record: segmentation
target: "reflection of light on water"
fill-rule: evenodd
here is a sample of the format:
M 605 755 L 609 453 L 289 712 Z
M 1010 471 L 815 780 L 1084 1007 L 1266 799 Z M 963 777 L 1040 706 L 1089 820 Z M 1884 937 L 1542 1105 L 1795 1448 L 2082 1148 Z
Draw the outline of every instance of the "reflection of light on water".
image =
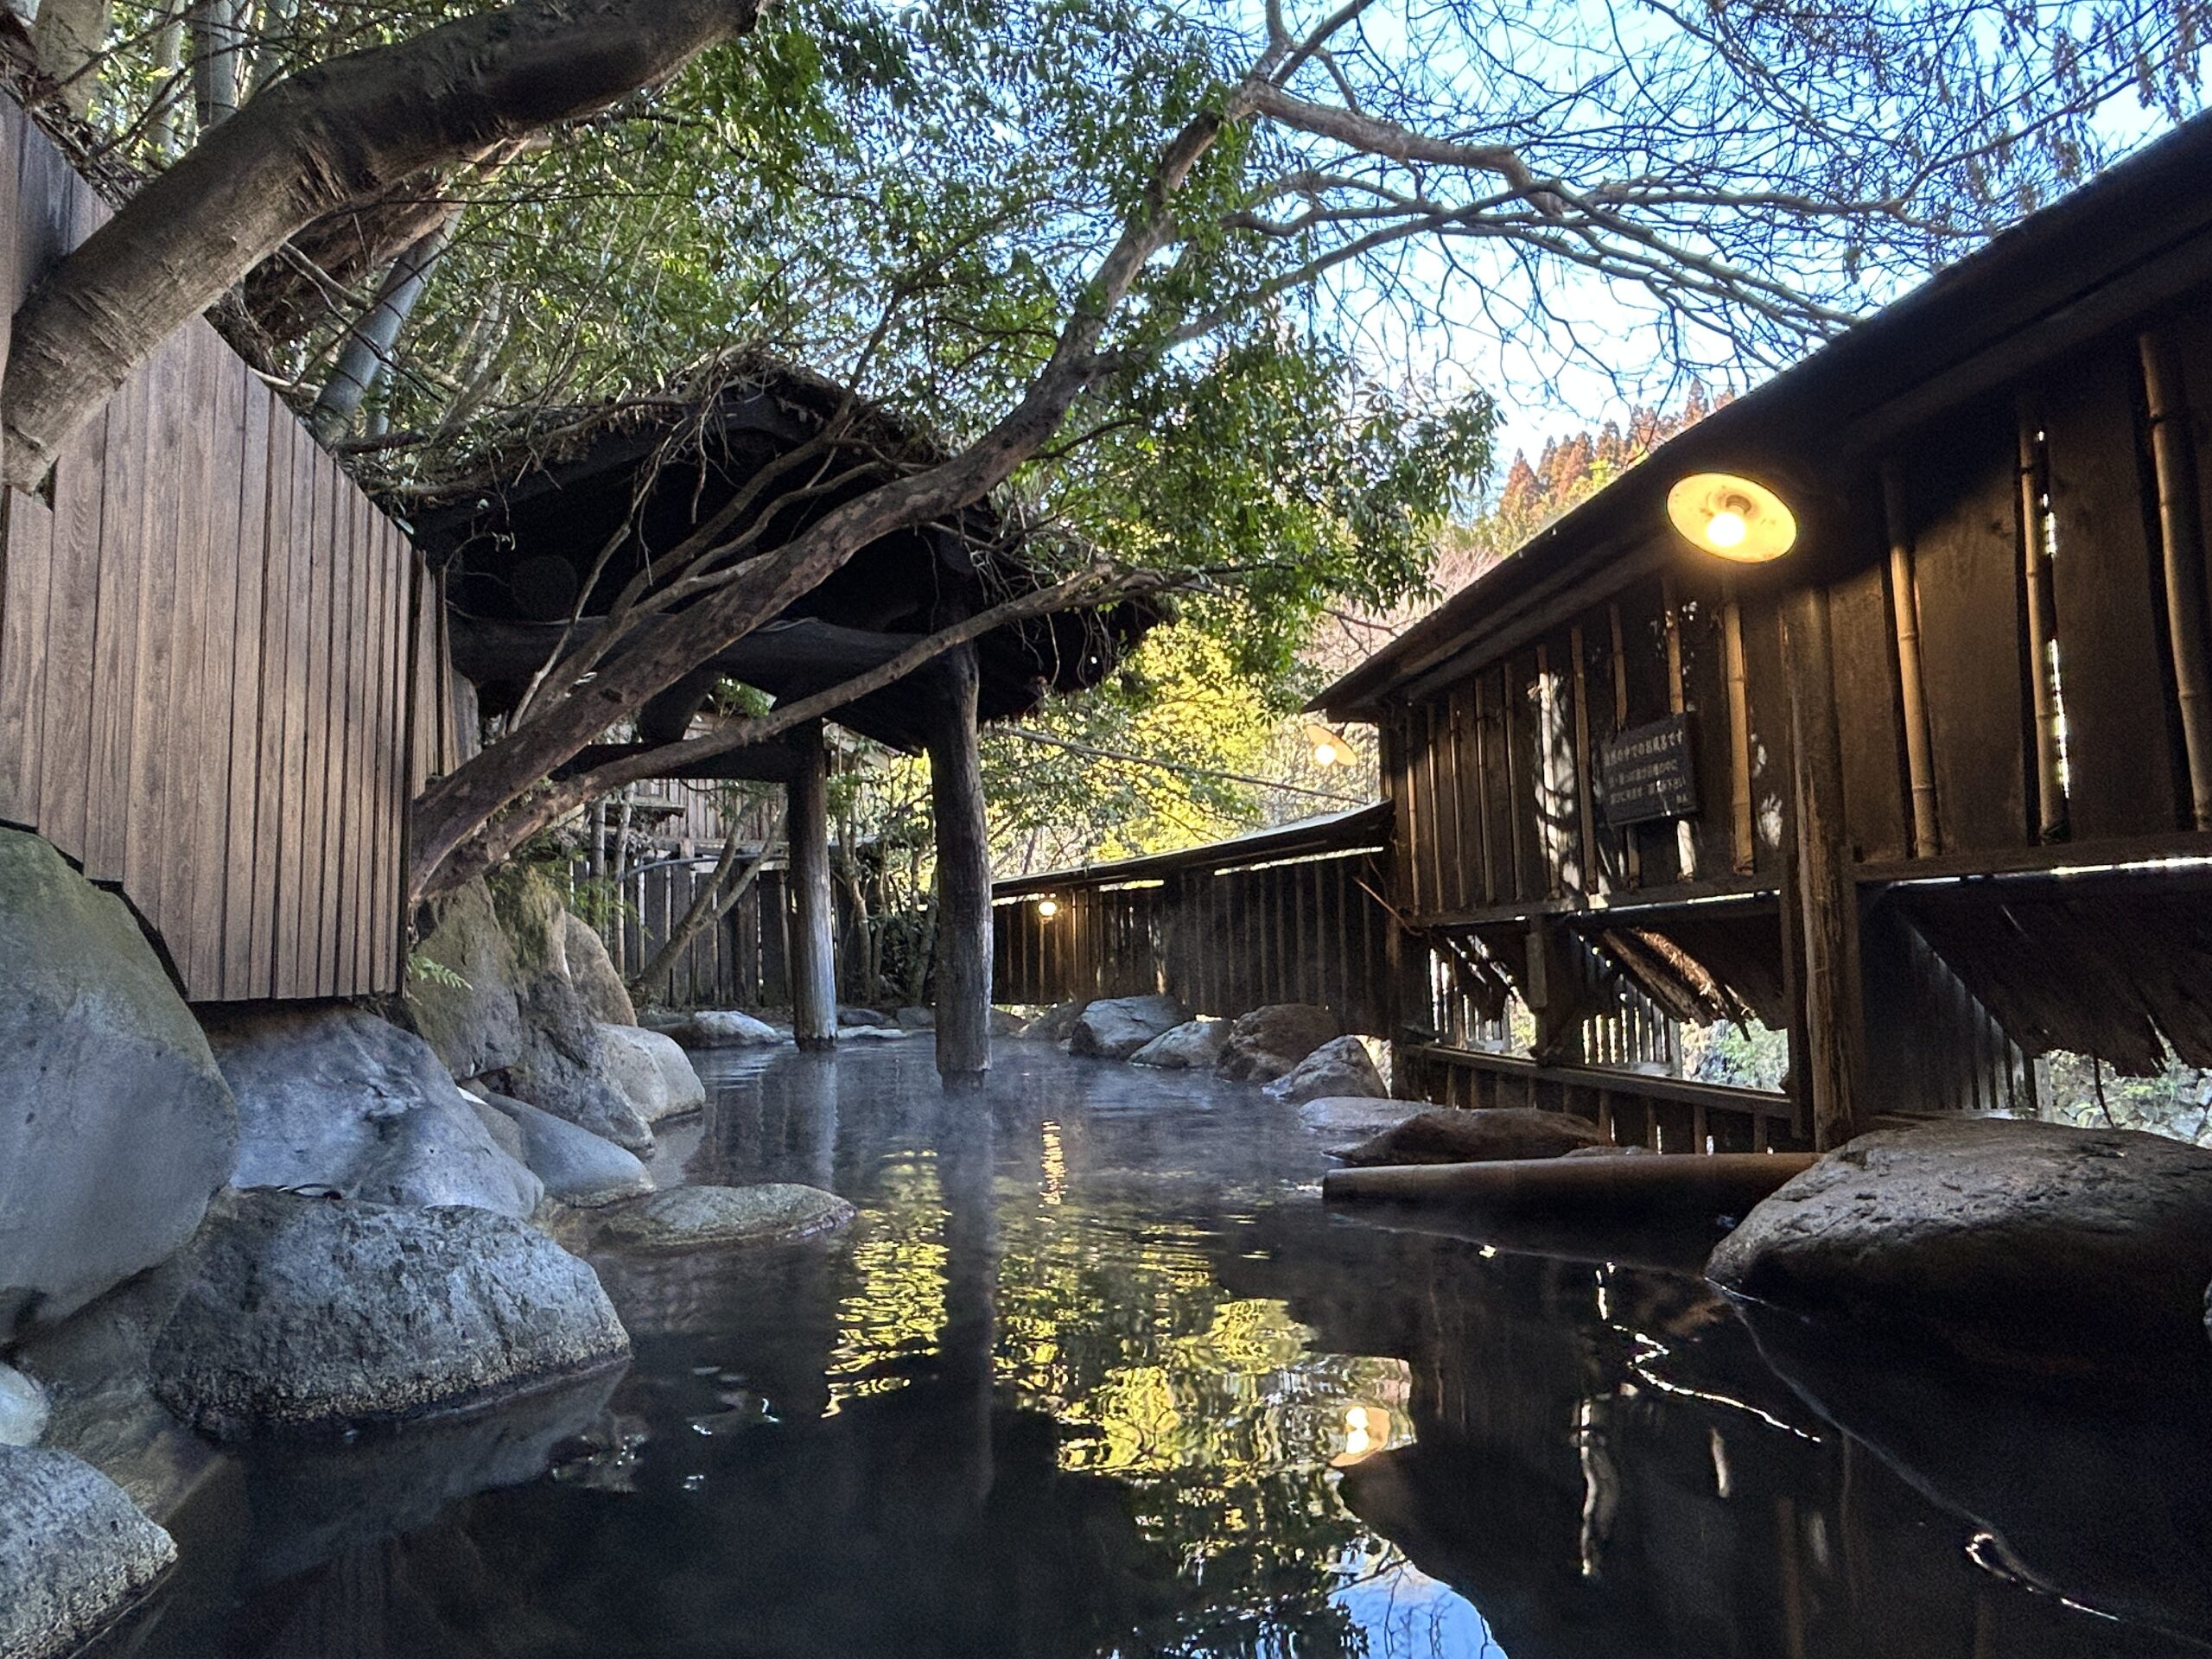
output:
M 1058 1205 L 1065 1201 L 1067 1180 L 1067 1170 L 1059 1124 L 1046 1119 L 1041 1125 L 1041 1157 L 1042 1181 L 1039 1191 L 1040 1199 L 1046 1204 Z
M 824 1415 L 836 1415 L 841 1402 L 892 1392 L 905 1386 L 907 1379 L 893 1363 L 934 1353 L 945 1316 L 945 1273 L 949 1257 L 943 1238 L 948 1216 L 933 1154 L 921 1149 L 882 1166 L 880 1198 L 861 1209 L 850 1251 L 851 1288 L 838 1302 L 839 1339 L 825 1376 L 830 1401 Z

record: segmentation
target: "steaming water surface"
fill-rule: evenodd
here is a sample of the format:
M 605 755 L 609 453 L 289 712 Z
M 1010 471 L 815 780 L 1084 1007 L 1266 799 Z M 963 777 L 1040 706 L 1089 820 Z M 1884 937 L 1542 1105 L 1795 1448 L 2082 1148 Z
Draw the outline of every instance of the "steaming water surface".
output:
M 188 1564 L 105 1650 L 171 1656 L 756 1656 L 1509 1655 L 1514 1659 L 1796 1659 L 1804 1656 L 2142 1659 L 2207 1650 L 2206 1419 L 2196 1402 L 2132 1413 L 1989 1399 L 1803 1332 L 1769 1346 L 1812 1398 L 1844 1400 L 1847 1433 L 1770 1366 L 1742 1320 L 1687 1275 L 1515 1255 L 1323 1213 L 1324 1138 L 1251 1090 L 1005 1045 L 983 1095 L 944 1096 L 925 1038 L 852 1043 L 838 1056 L 702 1056 L 711 1101 L 701 1120 L 663 1127 L 661 1181 L 810 1181 L 846 1195 L 861 1212 L 846 1236 L 716 1258 L 597 1261 L 636 1346 L 632 1369 L 476 1418 L 337 1446 L 268 1450 L 225 1467 L 174 1523 Z

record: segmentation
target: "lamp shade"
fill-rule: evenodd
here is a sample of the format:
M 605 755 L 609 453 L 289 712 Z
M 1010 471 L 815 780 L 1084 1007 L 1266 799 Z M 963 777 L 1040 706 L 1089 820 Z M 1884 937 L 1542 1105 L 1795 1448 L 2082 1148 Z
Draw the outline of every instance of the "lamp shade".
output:
M 1798 537 L 1795 514 L 1774 491 L 1751 479 L 1724 473 L 1704 473 L 1684 477 L 1669 491 L 1667 516 L 1678 532 L 1700 550 L 1738 563 L 1763 563 L 1789 552 Z

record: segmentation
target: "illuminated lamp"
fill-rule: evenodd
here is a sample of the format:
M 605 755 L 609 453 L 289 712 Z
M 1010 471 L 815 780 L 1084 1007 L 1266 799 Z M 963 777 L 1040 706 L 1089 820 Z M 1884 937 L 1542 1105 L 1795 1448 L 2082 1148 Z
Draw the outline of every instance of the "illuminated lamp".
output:
M 1037 906 L 1037 912 L 1040 918 L 1048 920 L 1058 914 L 1059 906 L 1056 899 L 1047 897 L 1039 900 Z
M 1314 764 L 1325 768 L 1347 761 L 1351 757 L 1349 747 L 1342 737 L 1327 728 L 1311 724 L 1306 728 L 1305 734 Z
M 1713 473 L 1692 474 L 1675 484 L 1666 501 L 1669 518 L 1679 533 L 1700 550 L 1737 563 L 1764 563 L 1789 553 L 1798 537 L 1796 517 L 1777 493 L 1753 480 L 1733 474 Z

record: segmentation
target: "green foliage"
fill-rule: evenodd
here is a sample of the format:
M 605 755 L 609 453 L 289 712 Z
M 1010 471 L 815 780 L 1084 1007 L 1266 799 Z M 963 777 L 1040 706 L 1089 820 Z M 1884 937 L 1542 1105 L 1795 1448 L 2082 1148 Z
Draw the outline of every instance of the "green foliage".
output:
M 474 989 L 471 982 L 458 972 L 417 949 L 409 953 L 406 966 L 406 979 L 449 989 L 466 992 Z

